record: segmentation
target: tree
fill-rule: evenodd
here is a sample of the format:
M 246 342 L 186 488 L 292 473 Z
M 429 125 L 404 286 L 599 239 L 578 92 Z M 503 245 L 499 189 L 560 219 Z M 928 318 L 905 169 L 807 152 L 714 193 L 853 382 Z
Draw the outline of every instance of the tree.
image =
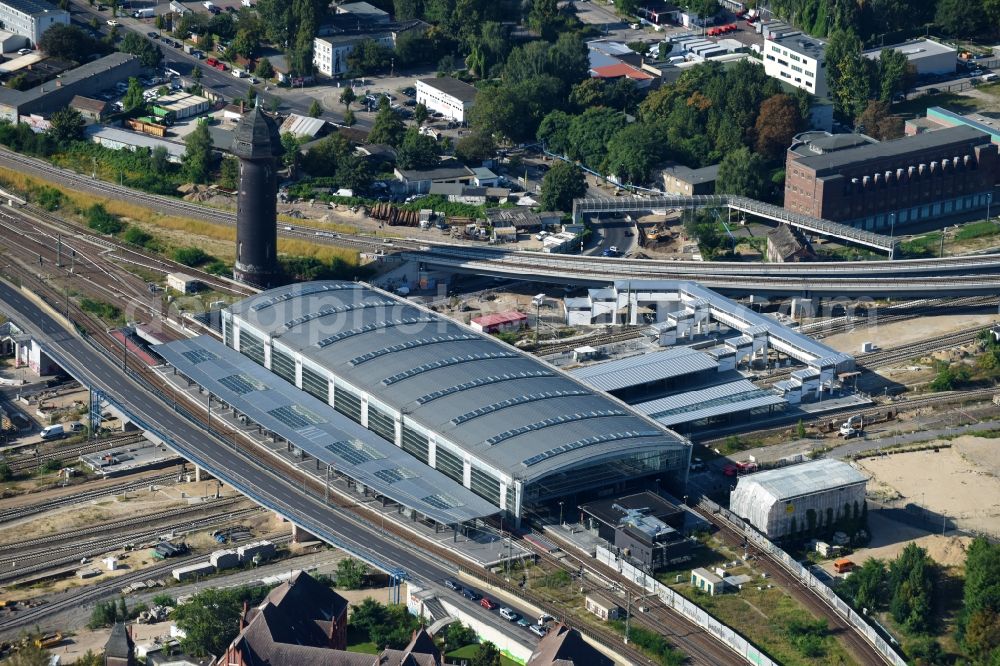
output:
M 747 148 L 743 147 L 726 156 L 720 164 L 716 189 L 717 193 L 724 194 L 734 194 L 749 197 L 755 199 L 763 199 L 767 192 L 766 167 L 764 159 L 759 155 L 750 152 Z
M 352 590 L 361 588 L 367 577 L 368 573 L 368 569 L 367 565 L 360 561 L 353 558 L 346 558 L 338 562 L 336 574 L 336 586 L 340 588 Z
M 145 106 L 145 101 L 142 87 L 139 81 L 136 77 L 130 77 L 128 83 L 128 87 L 126 92 L 122 99 L 123 108 L 127 113 L 136 110 L 141 111 Z
M 294 171 L 298 164 L 301 158 L 300 149 L 300 142 L 298 137 L 289 132 L 285 132 L 280 135 L 280 139 L 283 151 L 282 159 L 285 166 L 290 168 Z
M 150 68 L 156 67 L 162 61 L 163 55 L 159 48 L 148 39 L 135 32 L 128 31 L 125 36 L 120 46 L 122 52 L 138 56 L 143 67 Z
M 455 145 L 455 153 L 457 157 L 467 164 L 478 164 L 493 156 L 496 150 L 496 146 L 492 137 L 477 130 L 475 130 L 461 137 Z
M 163 14 L 158 14 L 155 18 L 154 24 L 158 32 L 162 33 L 166 26 L 166 22 Z
M 414 119 L 417 125 L 422 125 L 429 116 L 429 111 L 425 105 L 419 102 L 414 108 Z
M 880 140 L 887 140 L 901 137 L 904 132 L 904 123 L 901 117 L 892 115 L 888 101 L 871 100 L 855 122 L 855 126 L 858 131 Z
M 569 158 L 583 162 L 589 168 L 598 168 L 606 152 L 608 142 L 612 136 L 627 125 L 623 113 L 604 107 L 589 108 L 578 116 L 572 118 L 567 133 L 567 143 L 566 150 Z
M 401 118 L 390 106 L 386 97 L 381 97 L 380 106 L 368 138 L 369 142 L 375 144 L 387 144 L 393 146 L 398 146 L 403 137 L 405 127 Z
M 770 161 L 775 162 L 783 161 L 786 150 L 791 145 L 792 139 L 802 128 L 803 120 L 797 103 L 790 95 L 780 94 L 766 99 L 762 104 L 755 124 L 756 150 Z
M 478 645 L 477 649 L 470 659 L 470 666 L 501 666 L 500 652 L 494 644 L 488 641 L 484 641 Z
M 341 134 L 331 134 L 317 142 L 310 148 L 302 159 L 302 165 L 306 172 L 315 177 L 333 177 L 342 161 L 346 160 L 351 154 L 351 146 Z
M 965 567 L 965 578 L 963 594 L 963 607 L 959 619 L 959 637 L 962 644 L 971 656 L 981 659 L 984 663 L 1000 646 L 1000 581 L 1000 545 L 991 543 L 983 538 L 977 538 L 968 546 Z
M 203 73 L 199 65 L 195 65 L 192 71 L 192 79 L 197 83 L 201 81 Z
M 878 63 L 879 99 L 884 102 L 891 102 L 895 94 L 904 91 L 908 86 L 908 79 L 910 75 L 910 67 L 906 56 L 903 52 L 893 49 L 883 49 L 880 54 Z
M 50 120 L 50 126 L 49 133 L 59 144 L 64 144 L 82 138 L 85 122 L 81 113 L 75 109 L 67 106 L 52 113 Z
M 186 148 L 181 160 L 185 174 L 192 183 L 205 183 L 211 170 L 213 155 L 213 142 L 206 123 L 199 122 L 194 130 L 185 137 L 184 141 Z
M 348 127 L 353 126 L 356 122 L 356 118 L 353 110 L 347 109 L 343 117 L 343 124 Z
M 983 33 L 988 25 L 988 17 L 981 4 L 967 0 L 939 0 L 934 20 L 935 24 L 948 36 L 966 39 L 972 38 Z
M 227 156 L 222 159 L 220 165 L 220 170 L 219 185 L 224 188 L 229 189 L 237 189 L 239 184 L 239 161 L 236 157 Z
M 403 169 L 422 170 L 432 168 L 438 164 L 440 149 L 437 140 L 430 136 L 420 134 L 416 128 L 410 127 L 405 132 L 401 143 L 397 151 L 397 165 Z
M 51 663 L 49 652 L 36 646 L 33 641 L 26 641 L 24 645 L 16 652 L 4 661 L 6 666 L 46 666 Z
M 0 482 L 5 482 L 10 481 L 13 477 L 13 473 L 9 465 L 5 462 L 0 462 Z
M 896 621 L 901 624 L 910 632 L 917 633 L 926 631 L 930 625 L 936 576 L 936 566 L 928 556 L 926 550 L 911 542 L 889 566 L 888 579 L 891 596 L 889 609 Z
M 571 210 L 573 199 L 581 197 L 586 193 L 587 188 L 585 178 L 581 169 L 572 163 L 564 162 L 559 162 L 548 171 L 543 179 L 542 188 L 542 209 L 549 211 L 566 211 Z
M 65 25 L 56 23 L 44 31 L 38 42 L 38 48 L 49 56 L 78 62 L 82 62 L 93 53 L 107 54 L 108 49 L 77 26 L 73 25 Z
M 589 78 L 589 70 L 590 66 L 587 45 L 574 33 L 563 33 L 549 49 L 547 55 L 547 65 L 546 72 L 564 82 L 567 90 L 573 85 Z
M 348 86 L 342 90 L 339 100 L 345 106 L 345 110 L 349 110 L 351 105 L 358 98 L 352 87 Z
M 442 652 L 447 653 L 463 647 L 478 642 L 478 637 L 475 630 L 459 621 L 448 624 L 445 628 L 443 634 L 444 648 Z
M 695 12 L 701 19 L 709 18 L 715 16 L 719 10 L 718 0 L 691 0 L 688 4 L 688 9 Z
M 322 107 L 316 99 L 313 99 L 308 110 L 308 115 L 313 118 L 318 118 L 322 115 L 323 111 Z
M 254 71 L 255 76 L 263 80 L 271 79 L 274 75 L 274 69 L 268 58 L 265 57 L 258 60 L 257 64 Z
M 351 71 L 361 74 L 373 74 L 380 73 L 388 69 L 392 58 L 392 51 L 369 37 L 359 42 L 347 57 L 348 64 Z
M 602 170 L 608 175 L 614 174 L 621 183 L 644 184 L 649 182 L 654 167 L 666 158 L 666 148 L 658 127 L 636 122 L 618 131 L 607 143 L 607 153 Z
M 875 74 L 876 64 L 861 54 L 862 46 L 860 40 L 854 32 L 845 30 L 836 30 L 831 36 L 826 50 L 827 80 L 835 110 L 845 118 L 855 118 L 862 112 L 871 96 Z
M 561 110 L 554 110 L 545 116 L 541 122 L 535 137 L 544 144 L 547 150 L 563 155 L 568 154 L 570 144 L 569 135 L 569 130 L 573 120 L 572 116 Z
M 222 654 L 238 633 L 244 603 L 258 604 L 268 592 L 265 586 L 242 586 L 231 588 L 210 588 L 198 593 L 187 602 L 178 606 L 172 616 L 172 620 L 187 634 L 181 641 L 181 648 L 197 656 L 204 656 L 208 654 Z

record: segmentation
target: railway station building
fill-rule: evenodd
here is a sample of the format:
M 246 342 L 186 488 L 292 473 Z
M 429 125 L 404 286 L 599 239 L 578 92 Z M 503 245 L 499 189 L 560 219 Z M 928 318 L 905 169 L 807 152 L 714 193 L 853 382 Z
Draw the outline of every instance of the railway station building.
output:
M 603 491 L 616 492 L 635 488 L 654 476 L 667 488 L 682 493 L 691 453 L 691 442 L 615 399 L 509 345 L 386 292 L 357 283 L 322 281 L 275 288 L 241 301 L 222 312 L 224 346 L 205 336 L 157 347 L 175 369 L 215 392 L 252 420 L 307 449 L 348 475 L 366 473 L 364 480 L 373 490 L 427 515 L 440 514 L 444 523 L 503 511 L 517 520 L 533 507 Z M 400 480 L 412 488 L 400 499 Z

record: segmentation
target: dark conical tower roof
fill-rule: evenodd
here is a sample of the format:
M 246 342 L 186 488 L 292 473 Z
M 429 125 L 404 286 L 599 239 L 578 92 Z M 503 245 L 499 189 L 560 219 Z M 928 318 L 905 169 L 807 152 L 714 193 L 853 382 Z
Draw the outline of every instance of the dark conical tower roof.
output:
M 235 156 L 246 159 L 262 159 L 278 157 L 283 153 L 278 127 L 274 120 L 262 111 L 258 105 L 243 116 L 234 133 L 232 151 Z

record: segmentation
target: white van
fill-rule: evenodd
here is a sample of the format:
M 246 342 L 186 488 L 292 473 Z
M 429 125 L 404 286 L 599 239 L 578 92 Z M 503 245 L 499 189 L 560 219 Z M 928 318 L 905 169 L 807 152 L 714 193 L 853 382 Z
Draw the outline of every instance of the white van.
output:
M 41 435 L 42 440 L 62 439 L 66 434 L 63 424 L 54 425 L 48 426 L 42 430 Z
M 237 78 L 243 78 L 245 75 L 243 71 L 239 69 L 233 67 L 232 71 L 232 75 Z

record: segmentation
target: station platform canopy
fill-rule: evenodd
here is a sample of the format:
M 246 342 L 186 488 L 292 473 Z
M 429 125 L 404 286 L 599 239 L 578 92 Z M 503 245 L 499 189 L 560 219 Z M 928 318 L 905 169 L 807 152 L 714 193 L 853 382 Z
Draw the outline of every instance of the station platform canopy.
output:
M 424 464 L 381 437 L 335 411 L 331 406 L 295 387 L 238 352 L 211 337 L 203 336 L 157 345 L 153 348 L 177 371 L 235 409 L 254 423 L 282 438 L 306 454 L 384 496 L 441 524 L 452 525 L 496 514 L 501 510 L 436 470 Z

